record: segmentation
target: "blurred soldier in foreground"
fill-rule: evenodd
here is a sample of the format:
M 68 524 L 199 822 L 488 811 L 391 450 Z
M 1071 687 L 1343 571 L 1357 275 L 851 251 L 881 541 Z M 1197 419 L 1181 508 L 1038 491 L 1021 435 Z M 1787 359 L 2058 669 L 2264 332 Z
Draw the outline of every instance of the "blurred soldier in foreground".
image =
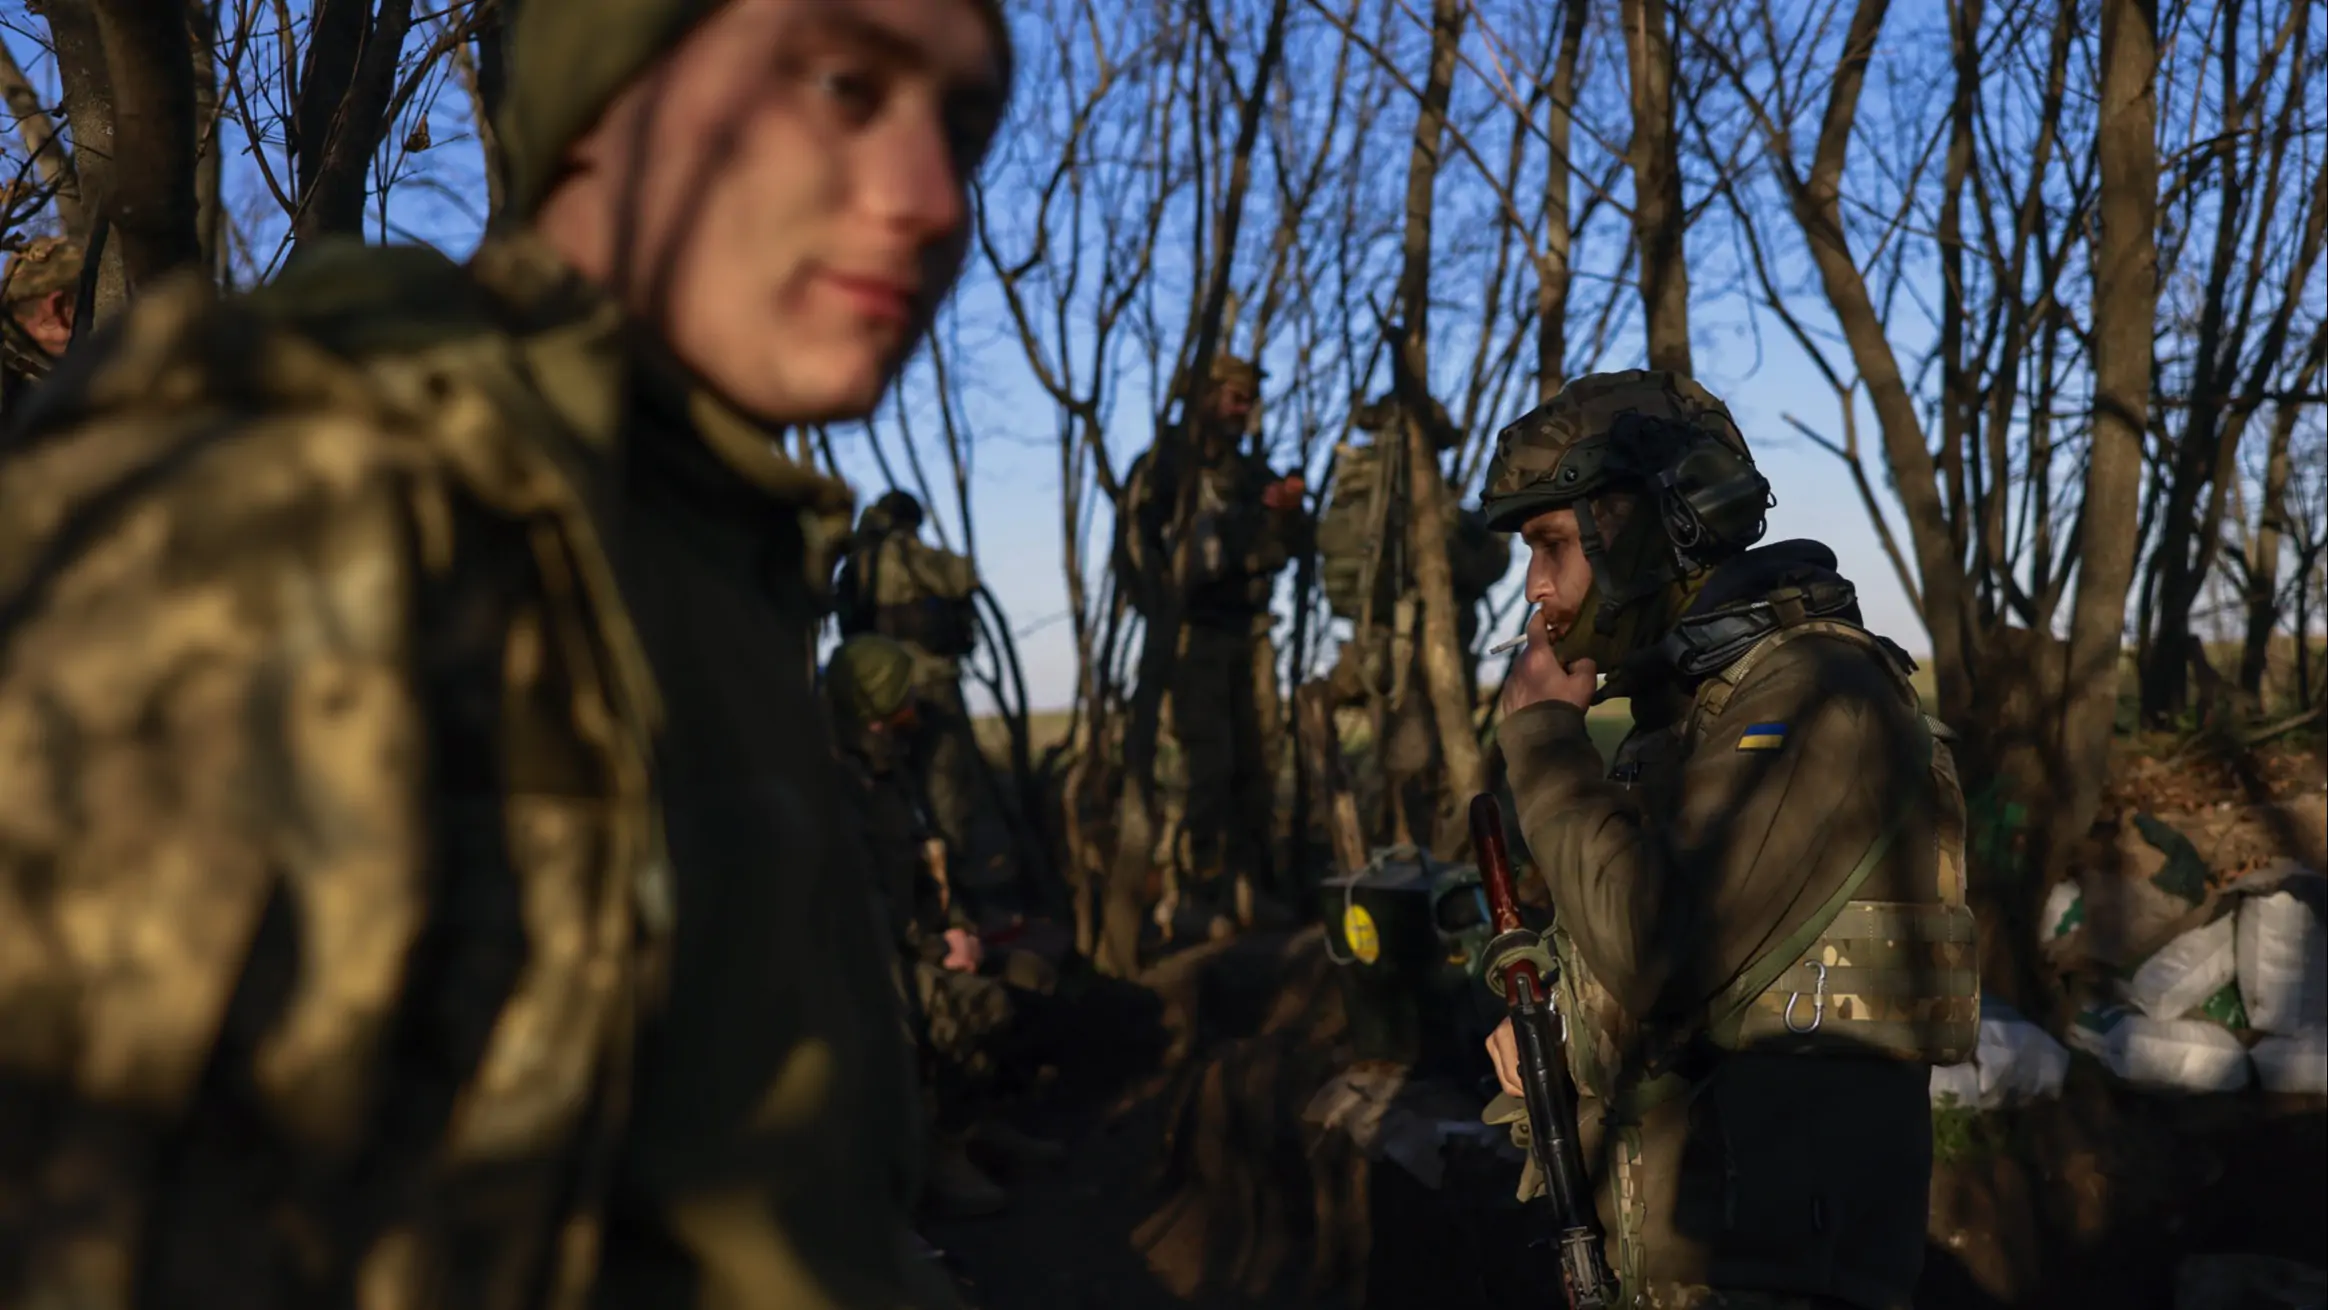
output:
M 0 1304 L 90 1307 L 892 1307 L 950 1300 L 940 1272 L 913 1253 L 905 1207 L 919 1151 L 911 1074 L 858 843 L 845 828 L 808 660 L 830 562 L 815 547 L 847 522 L 848 490 L 780 457 L 774 429 L 872 410 L 958 273 L 969 179 L 1001 111 L 1009 64 L 996 8 L 981 0 L 562 0 L 513 9 L 502 137 L 510 163 L 507 220 L 463 267 L 421 248 L 313 247 L 265 292 L 221 302 L 196 280 L 160 283 L 90 340 L 37 392 L 0 480 L 0 567 L 8 599 L 0 675 Z
M 1961 801 L 1944 732 L 1920 715 L 1907 656 L 1863 627 L 1853 592 L 1826 546 L 1797 540 L 1758 547 L 1769 493 L 1727 408 L 1695 382 L 1671 373 L 1629 372 L 1584 377 L 1501 433 L 1481 505 L 1494 529 L 1519 532 L 1529 554 L 1530 641 L 1509 679 L 1500 736 L 1525 837 L 1553 898 L 1568 1052 L 1612 1263 L 1633 1306 L 1907 1307 L 1922 1264 L 1931 1160 L 1927 1065 L 1969 1059 L 1979 1008 L 1972 922 L 1964 903 Z M 1636 724 L 1606 774 L 1584 719 L 1605 670 L 1608 696 L 1630 696 Z M 1505 1123 L 1523 1116 L 1509 1020 L 1488 1043 L 1505 1093 L 1487 1117 Z
M 987 779 L 961 691 L 962 661 L 975 647 L 979 628 L 972 601 L 980 585 L 972 561 L 922 541 L 923 506 L 909 493 L 894 490 L 880 497 L 861 517 L 835 587 L 839 626 L 844 636 L 878 632 L 901 643 L 913 657 L 913 692 L 923 718 L 911 766 L 952 862 L 955 886 L 982 912 L 1007 899 L 1017 879 L 1009 831 Z
M 0 318 L 0 422 L 15 414 L 32 384 L 47 374 L 72 341 L 83 261 L 82 249 L 75 243 L 59 237 L 33 238 L 0 269 L 0 297 L 5 303 L 5 316 Z
M 1018 1135 L 996 1120 L 982 1119 L 1001 1064 L 1012 1056 L 1016 1013 L 1011 986 L 981 971 L 989 964 L 988 950 L 949 885 L 944 841 L 934 827 L 909 764 L 930 724 L 915 686 L 916 660 L 901 642 L 867 633 L 842 643 L 828 665 L 826 689 L 872 856 L 874 888 L 890 929 L 897 980 L 922 1063 L 925 1119 L 932 1130 L 923 1202 L 942 1216 L 963 1217 L 996 1213 L 1007 1195 L 969 1159 L 971 1141 L 1029 1160 L 1056 1159 L 1060 1148 Z
M 1366 445 L 1344 445 L 1337 455 L 1334 498 L 1318 524 L 1319 580 L 1332 614 L 1353 626 L 1321 688 L 1331 706 L 1376 708 L 1375 748 L 1385 782 L 1382 841 L 1432 846 L 1436 836 L 1457 836 L 1458 825 L 1439 821 L 1453 812 L 1439 783 L 1440 743 L 1421 661 L 1424 632 L 1423 599 L 1408 552 L 1408 490 L 1398 456 L 1404 440 L 1403 424 L 1388 397 L 1362 409 L 1356 426 L 1374 439 Z M 1488 591 L 1508 571 L 1512 551 L 1507 537 L 1489 530 L 1480 511 L 1459 505 L 1460 493 L 1449 487 L 1445 506 L 1450 522 L 1446 545 L 1455 593 L 1457 632 L 1467 687 L 1477 687 L 1479 608 Z
M 1169 937 L 1178 899 L 1189 895 L 1218 936 L 1231 931 L 1230 914 L 1250 926 L 1257 888 L 1268 886 L 1276 781 L 1267 734 L 1276 717 L 1270 603 L 1276 578 L 1298 548 L 1303 481 L 1298 474 L 1281 478 L 1241 443 L 1251 424 L 1263 372 L 1253 363 L 1223 354 L 1214 359 L 1207 382 L 1187 400 L 1186 433 L 1168 432 L 1128 470 L 1119 569 L 1125 577 L 1172 585 L 1176 517 L 1185 478 L 1196 480 L 1176 662 L 1168 693 L 1171 737 L 1177 744 L 1184 791 L 1181 820 L 1191 887 L 1171 879 L 1157 914 Z

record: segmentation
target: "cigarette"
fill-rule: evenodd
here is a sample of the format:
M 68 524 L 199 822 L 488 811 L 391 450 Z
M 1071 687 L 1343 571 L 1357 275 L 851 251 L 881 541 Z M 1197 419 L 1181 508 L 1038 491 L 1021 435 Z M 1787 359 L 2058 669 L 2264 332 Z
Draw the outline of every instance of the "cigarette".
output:
M 1486 655 L 1490 657 L 1504 654 L 1526 645 L 1529 640 L 1529 635 L 1524 633 L 1507 639 L 1492 646 L 1487 650 Z

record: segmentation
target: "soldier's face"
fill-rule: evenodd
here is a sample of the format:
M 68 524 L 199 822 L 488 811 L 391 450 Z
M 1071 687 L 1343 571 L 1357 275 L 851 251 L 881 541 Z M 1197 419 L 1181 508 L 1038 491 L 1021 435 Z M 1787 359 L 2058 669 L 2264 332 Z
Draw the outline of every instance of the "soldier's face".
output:
M 1520 535 L 1530 552 L 1525 582 L 1525 598 L 1535 607 L 1551 641 L 1557 642 L 1575 622 L 1593 583 L 1592 565 L 1582 546 L 1577 515 L 1573 508 L 1560 508 L 1537 515 L 1523 524 Z
M 16 310 L 18 321 L 27 335 L 51 356 L 60 356 L 72 343 L 75 308 L 72 295 L 60 290 L 22 303 Z
M 1240 436 L 1247 430 L 1257 399 L 1254 388 L 1240 382 L 1215 383 L 1208 393 L 1208 412 L 1214 432 Z
M 568 156 L 572 170 L 544 205 L 538 226 L 580 270 L 608 286 L 659 332 L 682 362 L 740 409 L 771 423 L 793 424 L 859 417 L 875 407 L 958 275 L 966 246 L 968 181 L 987 147 L 1003 105 L 996 42 L 971 0 L 729 0 L 619 97 Z

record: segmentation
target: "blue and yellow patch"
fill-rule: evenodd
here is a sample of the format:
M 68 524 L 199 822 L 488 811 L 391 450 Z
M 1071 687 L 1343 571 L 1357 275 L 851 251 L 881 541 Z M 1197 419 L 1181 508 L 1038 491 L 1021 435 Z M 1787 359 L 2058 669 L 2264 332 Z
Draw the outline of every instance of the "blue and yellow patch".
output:
M 1736 749 L 1740 751 L 1776 752 L 1784 747 L 1788 731 L 1787 724 L 1773 722 L 1749 725 L 1740 736 Z

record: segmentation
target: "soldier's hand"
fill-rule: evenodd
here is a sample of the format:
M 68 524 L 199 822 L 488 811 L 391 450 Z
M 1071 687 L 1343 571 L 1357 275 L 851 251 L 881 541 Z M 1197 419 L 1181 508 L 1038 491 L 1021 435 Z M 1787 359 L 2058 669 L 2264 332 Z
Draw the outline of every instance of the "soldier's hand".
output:
M 1300 474 L 1294 474 L 1269 485 L 1262 492 L 1262 503 L 1267 508 L 1280 511 L 1299 508 L 1306 489 L 1305 479 Z
M 1564 666 L 1553 648 L 1550 636 L 1538 613 L 1531 616 L 1527 627 L 1528 643 L 1515 660 L 1500 706 L 1507 716 L 1529 706 L 1546 701 L 1561 701 L 1587 710 L 1599 683 L 1597 665 L 1588 658 L 1579 658 L 1573 666 Z
M 1512 1020 L 1507 1016 L 1489 1036 L 1485 1045 L 1502 1091 L 1516 1097 L 1524 1097 L 1524 1089 L 1519 1078 L 1517 1052 Z
M 949 950 L 942 964 L 945 970 L 967 972 L 977 970 L 983 959 L 983 945 L 976 933 L 965 928 L 949 928 L 942 934 Z

